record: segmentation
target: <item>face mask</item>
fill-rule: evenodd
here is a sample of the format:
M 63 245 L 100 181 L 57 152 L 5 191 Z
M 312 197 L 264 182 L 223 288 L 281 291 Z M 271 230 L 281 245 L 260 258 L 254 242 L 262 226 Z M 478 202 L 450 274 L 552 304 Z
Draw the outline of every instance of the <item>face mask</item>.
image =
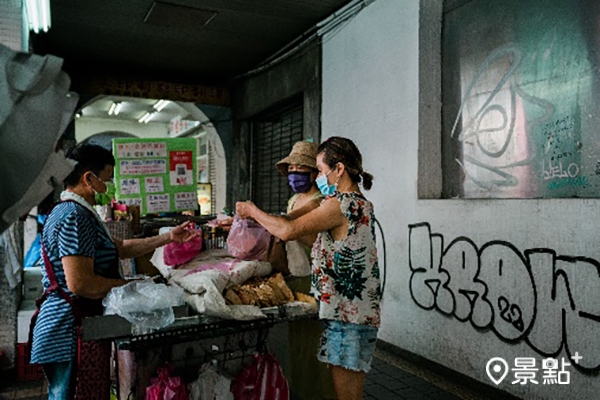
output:
M 337 181 L 335 185 L 330 185 L 329 186 L 327 176 L 334 170 L 330 170 L 327 174 L 318 176 L 315 182 L 317 186 L 321 192 L 324 196 L 330 196 L 334 194 L 337 188 Z
M 312 184 L 310 177 L 310 172 L 290 172 L 288 175 L 288 181 L 290 186 L 295 193 L 305 193 L 311 188 Z
M 92 187 L 93 192 L 94 190 L 94 197 L 95 205 L 103 206 L 111 204 L 112 200 L 115 198 L 116 188 L 112 182 L 104 182 L 107 190 L 103 193 L 98 192 Z M 94 176 L 99 180 L 100 180 L 95 174 Z

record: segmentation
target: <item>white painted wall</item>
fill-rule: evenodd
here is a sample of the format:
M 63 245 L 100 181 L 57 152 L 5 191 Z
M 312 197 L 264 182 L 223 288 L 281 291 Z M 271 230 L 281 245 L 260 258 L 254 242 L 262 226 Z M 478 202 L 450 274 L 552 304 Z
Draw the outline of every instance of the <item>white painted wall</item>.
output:
M 486 364 L 491 357 L 504 357 L 513 369 L 515 357 L 535 357 L 537 369 L 547 354 L 556 352 L 568 362 L 566 347 L 582 356 L 581 364 L 588 368 L 600 365 L 600 323 L 580 316 L 579 312 L 598 315 L 600 310 L 600 249 L 596 227 L 600 224 L 600 203 L 596 200 L 565 199 L 543 200 L 417 200 L 418 104 L 419 97 L 418 54 L 419 2 L 415 0 L 376 0 L 334 36 L 325 38 L 323 46 L 323 89 L 322 138 L 338 135 L 352 138 L 364 154 L 364 169 L 376 176 L 373 189 L 365 195 L 375 203 L 377 216 L 383 226 L 387 247 L 387 274 L 380 339 L 427 358 L 492 386 L 485 372 Z M 571 385 L 543 385 L 542 369 L 537 374 L 539 384 L 513 385 L 514 371 L 497 387 L 525 399 L 597 399 L 600 388 L 599 379 L 569 367 Z M 442 261 L 449 274 L 437 272 L 441 250 L 440 237 L 434 237 L 432 250 L 427 227 L 415 228 L 412 241 L 412 267 L 430 268 L 426 279 L 451 279 L 446 290 L 439 290 L 437 300 L 424 283 L 423 275 L 416 274 L 411 297 L 411 268 L 409 264 L 409 224 L 429 222 L 432 233 L 443 234 L 445 250 L 456 237 L 465 236 L 480 250 L 490 241 L 503 241 L 485 248 L 479 258 L 473 247 L 463 243 L 467 268 L 462 270 L 462 254 L 455 245 Z M 500 295 L 521 306 L 526 335 L 501 318 L 497 303 Z M 550 299 L 553 272 L 567 276 L 575 310 L 570 310 L 564 278 L 557 278 L 557 294 L 566 310 L 564 339 L 561 307 Z M 559 259 L 553 264 L 552 256 L 534 255 L 530 263 L 531 275 L 522 255 L 533 247 L 554 250 L 557 256 L 582 256 L 590 259 Z M 474 312 L 459 289 L 467 289 L 479 293 Z M 424 310 L 417 302 L 452 311 L 453 302 L 458 305 L 448 317 L 438 310 Z M 481 283 L 472 282 L 478 267 Z M 488 303 L 481 301 L 483 294 L 489 298 L 494 314 Z M 501 340 L 499 336 L 515 338 L 514 343 Z M 501 277 L 498 268 L 500 258 L 503 262 Z

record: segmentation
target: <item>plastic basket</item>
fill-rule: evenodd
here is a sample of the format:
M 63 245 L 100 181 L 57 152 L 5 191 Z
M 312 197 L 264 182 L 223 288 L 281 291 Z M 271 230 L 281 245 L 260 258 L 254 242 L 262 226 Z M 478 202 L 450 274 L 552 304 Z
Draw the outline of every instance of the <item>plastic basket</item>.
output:
M 27 343 L 17 343 L 17 358 L 16 362 L 17 370 L 17 381 L 29 381 L 40 380 L 44 379 L 44 375 L 42 369 L 40 365 L 33 365 L 29 363 L 30 360 L 26 350 L 27 350 Z

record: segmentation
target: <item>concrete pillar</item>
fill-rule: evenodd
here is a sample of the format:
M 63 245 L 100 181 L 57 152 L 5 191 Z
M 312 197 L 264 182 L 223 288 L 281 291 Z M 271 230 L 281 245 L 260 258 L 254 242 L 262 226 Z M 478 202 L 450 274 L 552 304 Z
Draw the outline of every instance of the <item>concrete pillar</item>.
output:
M 11 288 L 5 274 L 5 269 L 7 262 L 5 248 L 0 247 L 0 351 L 4 352 L 5 358 L 0 360 L 0 370 L 14 365 L 17 336 L 17 309 L 20 301 L 21 287 L 19 284 L 16 288 Z M 0 3 L 0 43 L 14 50 L 23 51 L 28 40 L 27 34 L 23 29 L 23 25 L 22 0 L 2 0 Z M 22 233 L 22 222 L 17 227 Z

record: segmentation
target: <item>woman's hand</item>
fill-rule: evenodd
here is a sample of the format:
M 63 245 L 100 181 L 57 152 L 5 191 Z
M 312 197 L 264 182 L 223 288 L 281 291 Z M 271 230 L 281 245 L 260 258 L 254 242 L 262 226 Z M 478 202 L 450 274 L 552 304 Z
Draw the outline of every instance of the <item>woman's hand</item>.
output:
M 253 218 L 253 213 L 257 208 L 255 204 L 250 201 L 245 201 L 247 202 L 237 202 L 236 205 L 236 213 L 242 218 Z
M 179 243 L 183 243 L 188 241 L 200 235 L 201 235 L 202 231 L 193 229 L 191 221 L 187 221 L 169 231 L 170 239 L 173 242 Z

